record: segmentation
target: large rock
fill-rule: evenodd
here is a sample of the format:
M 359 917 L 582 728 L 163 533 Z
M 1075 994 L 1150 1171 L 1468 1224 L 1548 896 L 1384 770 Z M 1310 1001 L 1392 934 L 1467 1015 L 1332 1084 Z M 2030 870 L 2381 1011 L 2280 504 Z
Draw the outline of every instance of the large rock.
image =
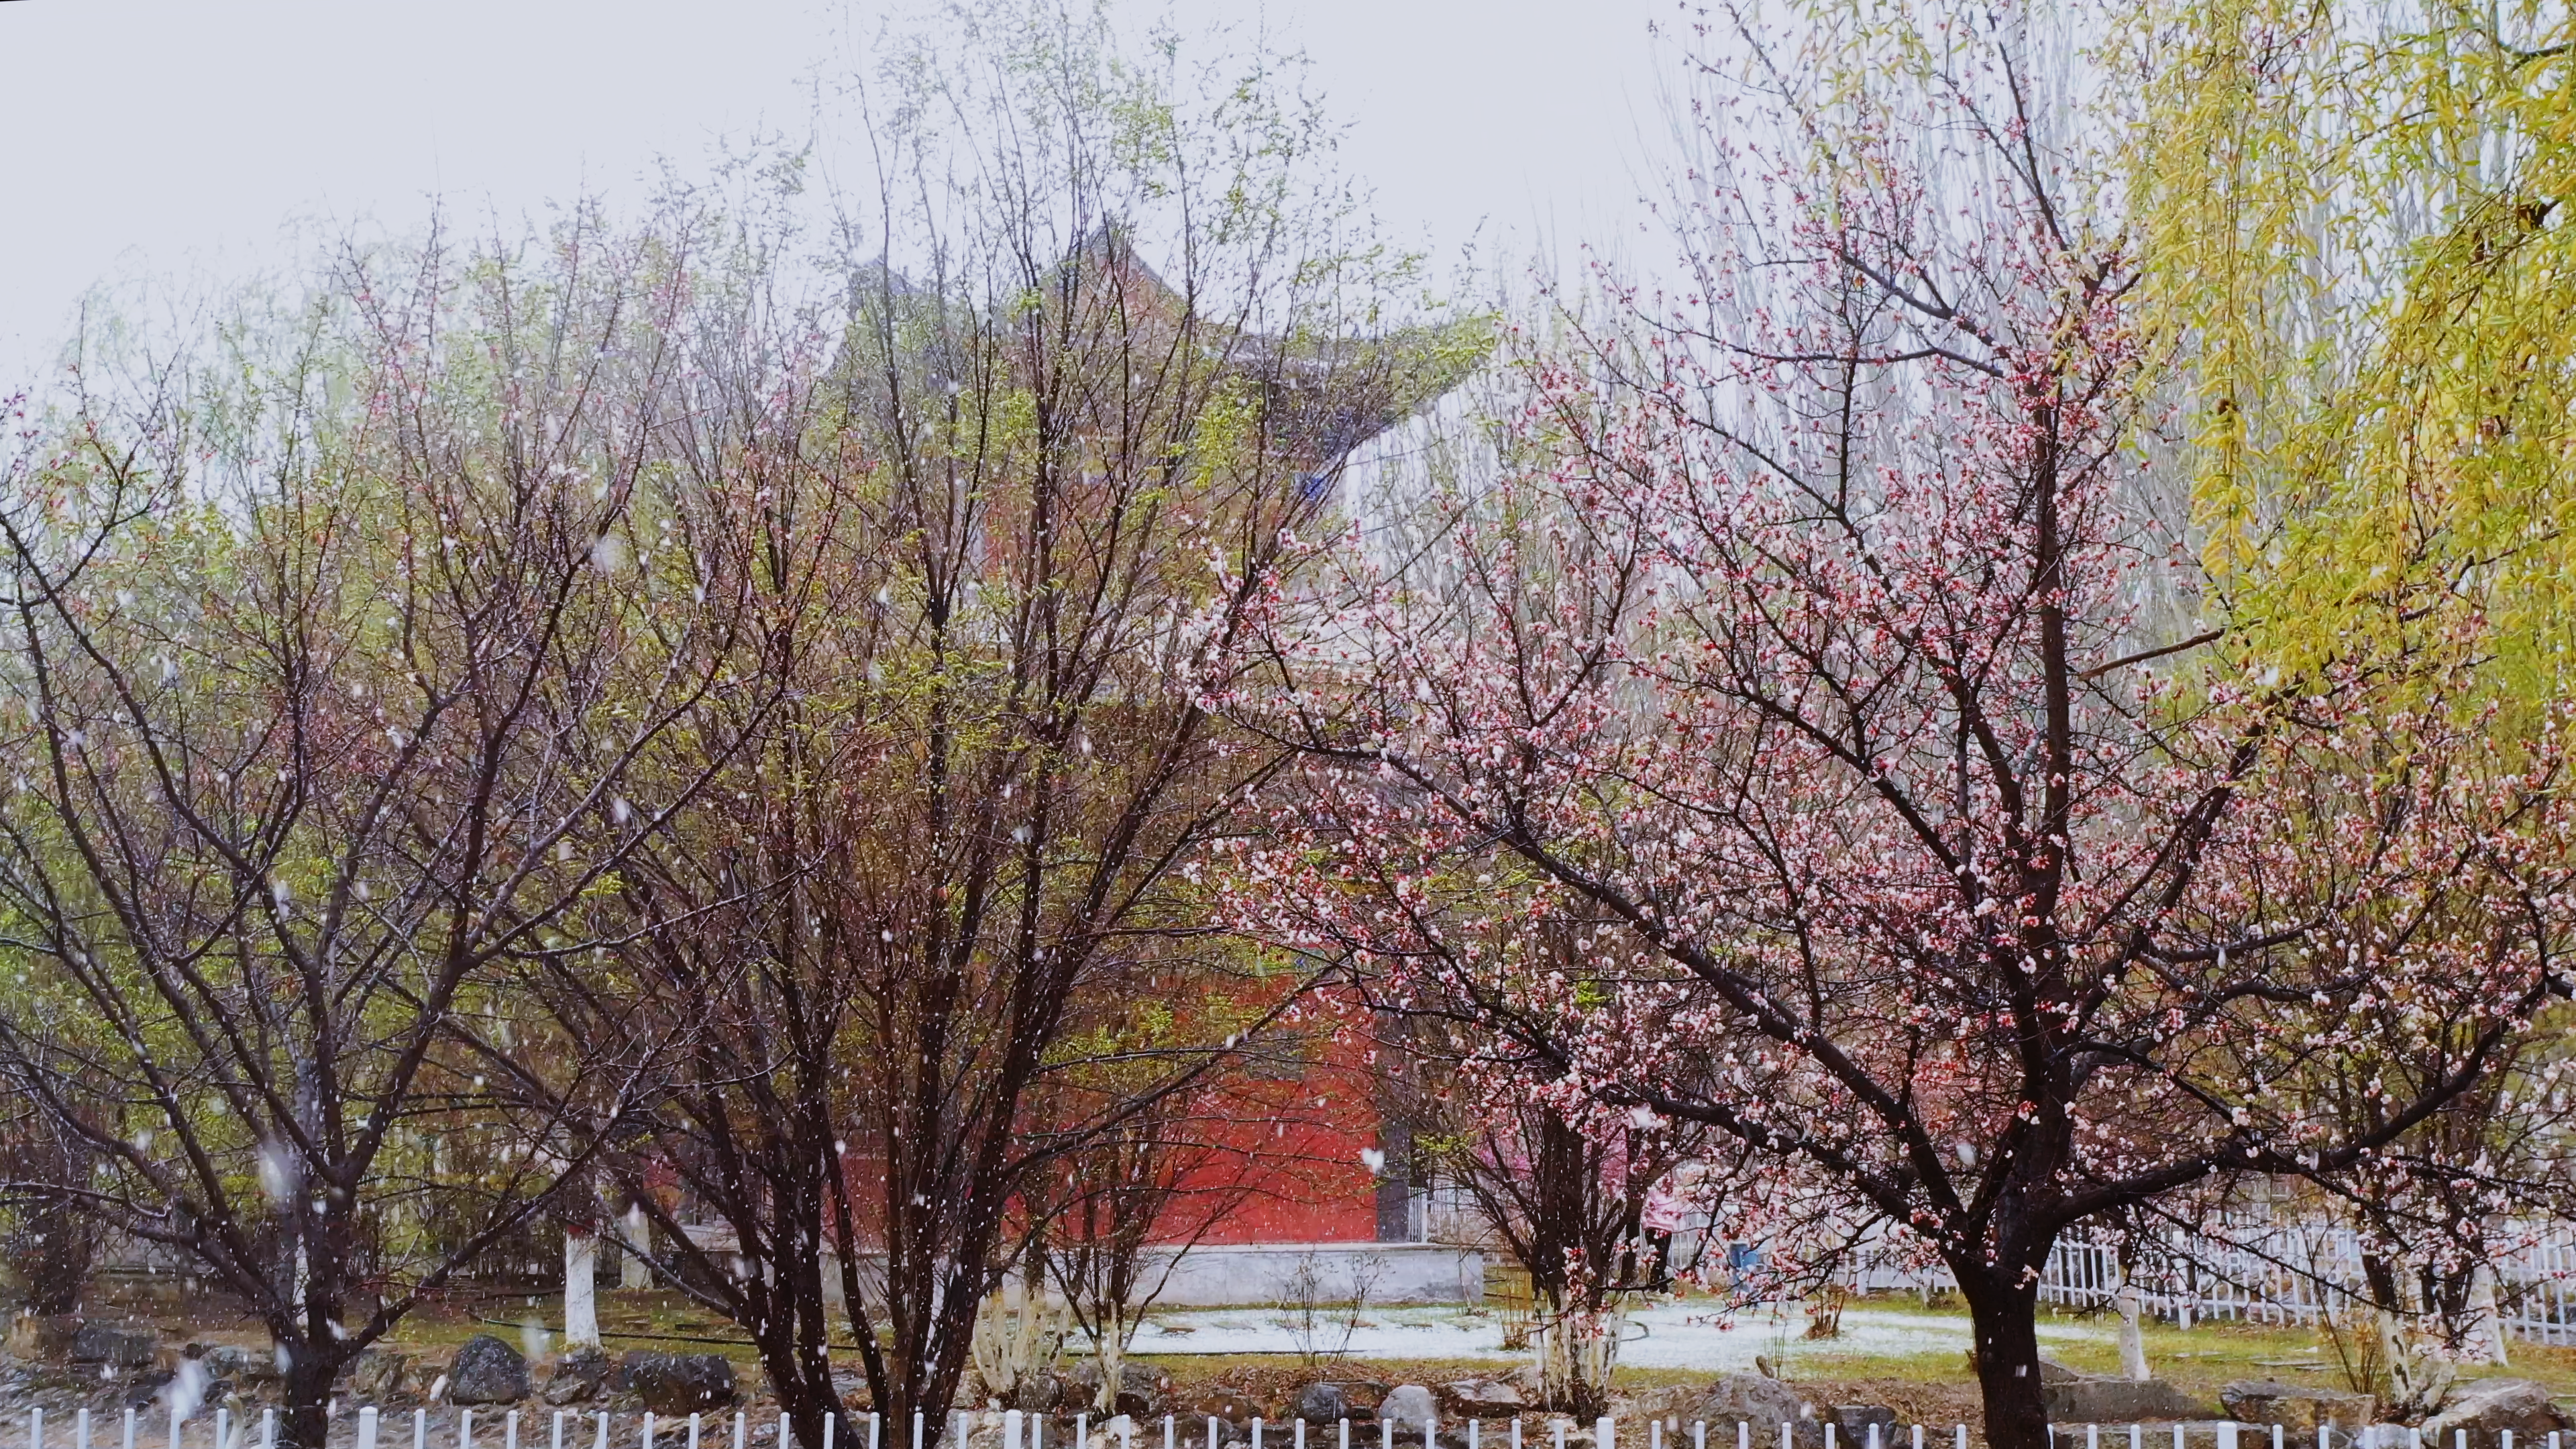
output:
M 347 1371 L 351 1391 L 362 1403 L 377 1403 L 404 1391 L 407 1386 L 410 1361 L 402 1352 L 380 1347 L 370 1347 L 359 1354 Z
M 461 1406 L 514 1403 L 529 1396 L 530 1386 L 526 1362 L 520 1351 L 490 1334 L 477 1334 L 457 1351 L 448 1367 L 448 1401 Z
M 1065 1403 L 1069 1391 L 1065 1375 L 1052 1370 L 1046 1370 L 1022 1376 L 1009 1392 L 1000 1396 L 1004 1409 L 1017 1409 L 1028 1414 L 1044 1414 L 1057 1409 Z
M 1331 1425 L 1351 1416 L 1348 1396 L 1341 1384 L 1330 1382 L 1311 1382 L 1300 1389 L 1291 1407 L 1291 1418 L 1312 1425 Z
M 2425 1445 L 2451 1449 L 2458 1430 L 2467 1430 L 2472 1449 L 2490 1449 L 2500 1443 L 2500 1432 L 2511 1429 L 2524 1444 L 2568 1427 L 2568 1420 L 2551 1401 L 2548 1389 L 2532 1380 L 2513 1378 L 2484 1378 L 2457 1383 L 2440 1411 L 2423 1423 Z
M 1720 1435 L 1720 1426 L 1742 1422 L 1752 1426 L 1751 1442 L 1760 1445 L 1776 1445 L 1779 1424 L 1794 1424 L 1793 1439 L 1800 1446 L 1822 1445 L 1822 1426 L 1813 1409 L 1786 1383 L 1764 1375 L 1739 1373 L 1720 1376 L 1700 1398 L 1680 1415 L 1685 1423 L 1708 1422 L 1712 1437 L 1730 1441 L 1732 1436 Z
M 1895 1427 L 1897 1422 L 1897 1412 L 1888 1405 L 1834 1405 L 1831 1418 L 1837 1429 L 1838 1449 L 1871 1449 L 1873 1429 L 1877 1434 L 1876 1444 L 1882 1449 L 1896 1449 Z
M 557 1359 L 550 1373 L 542 1396 L 548 1404 L 559 1407 L 591 1402 L 605 1391 L 615 1372 L 614 1366 L 602 1348 L 592 1346 L 575 1349 Z
M 276 1382 L 281 1376 L 276 1348 L 260 1349 L 227 1344 L 205 1345 L 197 1357 L 213 1378 L 239 1386 Z
M 166 1401 L 167 1388 L 177 1376 L 174 1370 L 158 1369 L 138 1375 L 127 1387 L 122 1402 L 122 1406 L 143 1412 Z
M 1416 1384 L 1403 1384 L 1390 1389 L 1378 1407 L 1379 1420 L 1394 1420 L 1399 1428 L 1419 1434 L 1424 1423 L 1437 1421 L 1439 1414 L 1438 1402 L 1430 1387 Z
M 2049 1421 L 2059 1423 L 2127 1424 L 2136 1423 L 2215 1420 L 2215 1411 L 2166 1380 L 2140 1380 L 2084 1377 L 2053 1383 L 2042 1381 Z
M 624 1355 L 618 1378 L 621 1389 L 639 1396 L 645 1409 L 662 1414 L 684 1414 L 734 1402 L 738 1392 L 733 1368 L 723 1356 L 714 1354 L 672 1354 L 635 1350 Z
M 2320 1426 L 2331 1423 L 2348 1431 L 2372 1422 L 2376 1415 L 2375 1396 L 2316 1386 L 2262 1380 L 2229 1382 L 2220 1391 L 2220 1401 L 2226 1413 L 2235 1420 L 2269 1425 L 2276 1424 L 2311 1439 Z
M 1439 1397 L 1457 1417 L 1479 1419 L 1515 1417 L 1527 1406 L 1527 1400 L 1518 1387 L 1508 1381 L 1489 1379 L 1467 1379 L 1444 1385 Z
M 69 1353 L 75 1340 L 85 1327 L 83 1320 L 73 1315 L 40 1315 L 22 1312 L 13 1320 L 5 1345 L 9 1355 L 26 1360 L 60 1360 Z
M 1145 1364 L 1126 1360 L 1121 1366 L 1114 1413 L 1140 1418 L 1161 1413 L 1170 1400 L 1173 1385 L 1170 1377 Z M 1102 1375 L 1099 1363 L 1095 1360 L 1079 1364 L 1069 1377 L 1071 1391 L 1067 1408 L 1075 1413 L 1096 1413 Z
M 1177 1406 L 1177 1417 L 1183 1423 L 1199 1423 L 1203 1427 L 1209 1419 L 1217 1420 L 1221 1434 L 1233 1432 L 1228 1426 L 1247 1426 L 1255 1416 L 1266 1416 L 1265 1408 L 1256 1397 L 1237 1388 L 1221 1384 L 1210 1386 L 1202 1393 Z
M 100 1324 L 84 1324 L 72 1335 L 65 1354 L 71 1364 L 103 1366 L 121 1370 L 135 1370 L 153 1367 L 157 1339 L 151 1332 Z

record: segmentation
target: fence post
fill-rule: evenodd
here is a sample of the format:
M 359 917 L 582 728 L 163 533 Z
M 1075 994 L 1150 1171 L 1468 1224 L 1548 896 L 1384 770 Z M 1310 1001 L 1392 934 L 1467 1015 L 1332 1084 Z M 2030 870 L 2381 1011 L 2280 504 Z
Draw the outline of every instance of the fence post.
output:
M 137 1432 L 138 1412 L 135 1407 L 129 1407 L 124 1412 L 123 1425 L 122 1449 L 135 1449 Z M 365 1449 L 374 1449 L 371 1444 Z
M 377 1442 L 380 1414 L 377 1406 L 369 1405 L 359 1409 L 356 1449 L 377 1449 Z
M 43 1449 L 43 1408 L 33 1406 L 30 1410 L 29 1433 L 29 1449 Z
M 416 1408 L 413 1417 L 413 1449 L 427 1449 L 426 1408 Z
M 457 1449 L 473 1449 L 473 1437 L 472 1433 L 473 1413 L 472 1408 L 462 1408 L 455 1441 Z M 647 1449 L 651 1449 L 648 1436 Z M 219 1444 L 222 1436 L 218 1433 Z
M 553 1412 L 551 1420 L 550 1449 L 565 1449 L 564 1442 L 567 1411 L 558 1409 Z
M 689 1417 L 688 1424 L 687 1449 L 700 1449 L 702 1422 L 702 1413 L 692 1412 Z
M 1596 1420 L 1596 1433 L 1594 1449 L 1615 1449 L 1616 1441 L 1616 1431 L 1614 1418 L 1605 1415 Z M 1428 1421 L 1426 1421 L 1426 1449 L 1431 1449 L 1431 1437 L 1428 1431 Z
M 262 1449 L 276 1449 L 276 1410 L 271 1407 L 263 1410 L 262 1435 Z M 86 1427 L 84 1414 L 83 1439 L 82 1449 L 86 1449 Z M 328 1436 L 327 1420 L 329 1416 L 326 1412 L 326 1443 Z M 515 1435 L 510 1449 L 516 1449 Z

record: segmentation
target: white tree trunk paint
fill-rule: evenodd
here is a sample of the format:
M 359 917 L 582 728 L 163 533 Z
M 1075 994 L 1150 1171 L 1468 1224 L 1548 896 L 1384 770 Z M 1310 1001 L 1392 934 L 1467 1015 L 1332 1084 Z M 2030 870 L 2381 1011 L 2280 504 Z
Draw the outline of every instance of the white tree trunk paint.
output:
M 567 1351 L 585 1348 L 597 1348 L 601 1345 L 596 1309 L 596 1271 L 598 1242 L 597 1235 L 566 1230 L 564 1241 L 564 1343 Z
M 2474 1269 L 2469 1298 L 2469 1311 L 2472 1323 L 2471 1348 L 2482 1362 L 2499 1366 L 2509 1365 L 2505 1327 L 2497 1300 L 2493 1270 L 2487 1265 L 2481 1264 Z
M 644 1252 L 650 1240 L 648 1222 L 641 1204 L 631 1205 L 625 1216 L 624 1247 L 620 1284 L 624 1289 L 642 1289 L 652 1286 Z
M 2132 1381 L 2147 1381 L 2152 1377 L 2144 1349 L 2141 1319 L 2141 1298 L 2135 1286 L 2123 1280 L 2115 1300 L 2120 1319 L 2118 1342 L 2123 1377 Z

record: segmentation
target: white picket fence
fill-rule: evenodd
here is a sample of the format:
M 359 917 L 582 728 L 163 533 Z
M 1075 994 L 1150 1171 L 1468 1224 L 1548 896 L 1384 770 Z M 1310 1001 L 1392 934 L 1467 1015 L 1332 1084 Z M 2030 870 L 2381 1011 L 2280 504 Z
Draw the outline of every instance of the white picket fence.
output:
M 683 1423 L 644 1412 L 623 1436 L 613 1431 L 613 1414 L 554 1411 L 547 1437 L 549 1449 L 580 1449 L 586 1435 L 593 1449 L 657 1449 L 685 1436 L 685 1449 L 711 1449 L 704 1416 L 691 1413 Z M 334 1436 L 346 1424 L 354 1449 L 397 1449 L 407 1427 L 410 1449 L 478 1449 L 474 1412 L 462 1409 L 434 1435 L 429 1409 L 388 1415 L 368 1406 L 351 1415 L 331 1414 Z M 2266 1427 L 2224 1421 L 2199 1425 L 2082 1426 L 2087 1449 L 2164 1449 L 2168 1433 L 2172 1449 L 2263 1449 Z M 167 1419 L 165 1449 L 277 1449 L 277 1411 L 264 1410 L 256 1431 L 221 1408 L 206 1416 Z M 70 1426 L 55 1425 L 55 1449 L 102 1449 L 111 1439 L 125 1449 L 154 1449 L 160 1435 L 131 1407 L 117 1424 L 94 1426 L 89 1410 L 79 1410 Z M 1094 1431 L 1087 1415 L 1075 1417 L 1070 1449 L 1136 1449 L 1136 1423 L 1122 1415 Z M 1800 1429 L 1821 1429 L 1823 1449 L 1898 1449 L 1871 1423 L 1863 1445 L 1839 1446 L 1837 1423 L 1778 1424 L 1778 1449 L 1797 1449 Z M 1044 1449 L 1045 1418 L 1012 1410 L 999 1415 L 999 1449 Z M 922 1414 L 909 1424 L 911 1449 L 965 1449 L 977 1420 L 995 1418 L 959 1411 L 951 1434 L 928 1436 Z M 1307 1422 L 1269 1425 L 1257 1417 L 1250 1422 L 1250 1449 L 1310 1449 Z M 1677 1417 L 1630 1422 L 1630 1449 L 1681 1449 L 1683 1424 Z M 1484 1421 L 1468 1419 L 1443 1438 L 1437 1420 L 1420 1425 L 1424 1449 L 1482 1449 Z M 756 1435 L 746 1414 L 736 1412 L 729 1425 L 731 1449 L 748 1449 L 757 1440 L 792 1449 L 788 1418 L 781 1414 L 772 1440 L 764 1424 Z M 1909 1427 L 1909 1448 L 1970 1449 L 1970 1431 L 1964 1423 L 1932 1435 L 1920 1424 Z M 2397 1444 L 2367 1439 L 2329 1423 L 2318 1428 L 2313 1449 L 2401 1449 Z M 1198 1425 L 1167 1415 L 1161 1421 L 1161 1449 L 1198 1449 Z M 1619 1420 L 1606 1416 L 1594 1422 L 1589 1449 L 1619 1449 Z M 851 1449 L 864 1431 L 866 1449 L 889 1449 L 879 1415 L 852 1425 Z M 49 1449 L 44 1410 L 32 1409 L 26 1420 L 25 1449 Z M 1204 1449 L 1242 1444 L 1229 1425 L 1212 1416 L 1206 1420 Z M 500 1449 L 521 1449 L 521 1413 L 509 1410 L 497 1426 Z M 2515 1434 L 2505 1430 L 2494 1445 L 2476 1444 L 2462 1428 L 2449 1449 L 2516 1449 Z M 1366 1449 L 1367 1435 L 1340 1419 L 1333 1449 Z M 1492 1449 L 1524 1449 L 1524 1420 L 1513 1418 Z M 1381 1449 L 1395 1449 L 1400 1431 L 1410 1442 L 1410 1429 L 1391 1420 L 1377 1420 Z M 1567 1449 L 1571 1421 L 1559 1416 L 1545 1421 L 1553 1449 Z M 1756 1449 L 1755 1424 L 1733 1420 L 1732 1449 Z M 1710 1449 L 1712 1424 L 1702 1419 L 1688 1425 L 1690 1449 Z M 2268 1449 L 2311 1449 L 2288 1443 L 2283 1427 L 2268 1426 Z M 819 1449 L 835 1449 L 840 1420 L 825 1419 Z M 2555 1432 L 2523 1449 L 2576 1449 Z M 2409 1428 L 2402 1449 L 2443 1449 Z M 1726 1449 L 1728 1422 L 1719 1422 L 1716 1443 Z M 2072 1449 L 2070 1426 L 2057 1430 L 2058 1442 Z M 94 1438 L 97 1426 L 114 1432 Z M 68 1426 L 69 1446 L 58 1436 Z
M 2142 1246 L 2136 1284 L 2144 1313 L 2185 1326 L 2206 1319 L 2306 1327 L 2351 1305 L 2362 1277 L 2359 1237 L 2348 1229 L 2291 1222 L 2230 1226 L 2220 1235 L 2175 1233 Z M 2498 1236 L 2514 1244 L 2495 1263 L 2498 1321 L 2509 1336 L 2545 1346 L 2576 1345 L 2576 1224 L 2518 1224 Z M 2037 1292 L 2041 1302 L 2089 1311 L 2111 1308 L 2121 1281 L 2117 1245 L 2108 1238 L 2075 1233 L 2059 1239 L 2046 1263 Z M 1856 1293 L 1947 1291 L 1955 1285 L 1947 1270 L 1902 1253 L 1882 1239 L 1866 1241 L 1845 1256 L 1835 1280 Z
M 2186 1326 L 2199 1319 L 2307 1326 L 2349 1307 L 2362 1276 L 2359 1238 L 2349 1230 L 2295 1223 L 2262 1225 L 2229 1232 L 2225 1238 L 2174 1234 L 2143 1252 L 2136 1282 L 2145 1312 Z M 2553 1223 L 2513 1234 L 2521 1243 L 2496 1264 L 2498 1318 L 2507 1334 L 2536 1344 L 2576 1344 L 2576 1231 Z M 2109 1241 L 2071 1235 L 2055 1245 L 2040 1285 L 2041 1301 L 2086 1309 L 2109 1307 L 2121 1279 L 2116 1246 Z

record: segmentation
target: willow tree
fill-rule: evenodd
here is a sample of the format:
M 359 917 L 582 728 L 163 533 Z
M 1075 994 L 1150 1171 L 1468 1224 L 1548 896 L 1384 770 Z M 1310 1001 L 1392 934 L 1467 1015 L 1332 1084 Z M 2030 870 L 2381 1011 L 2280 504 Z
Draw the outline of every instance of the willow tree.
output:
M 2331 662 L 2408 663 L 2464 645 L 2489 656 L 2493 688 L 2529 700 L 2564 689 L 2576 619 L 2575 550 L 2576 284 L 2576 10 L 2551 0 L 2485 6 L 2437 0 L 2382 10 L 2316 0 L 2188 0 L 2145 10 L 2146 102 L 2133 179 L 2147 321 L 2177 367 L 2189 487 L 2221 610 L 2206 622 L 2258 666 L 2304 676 Z
M 2257 677 L 2306 682 L 2349 667 L 2456 683 L 2464 660 L 2476 682 L 2463 707 L 2499 706 L 2491 728 L 2526 743 L 2567 686 L 2576 615 L 2570 524 L 2576 522 L 2576 231 L 2576 10 L 2554 0 L 2487 6 L 2437 0 L 2379 9 L 2315 0 L 2181 0 L 2142 9 L 2146 90 L 2131 204 L 2141 238 L 2143 318 L 2170 363 L 2183 425 L 2179 452 L 2214 606 L 2197 631 Z M 2550 1216 L 2558 1183 L 2529 1159 L 2528 1143 L 2555 1125 L 2546 1089 L 2472 1093 L 2390 1154 L 2375 1184 L 2338 1207 L 2372 1242 L 2360 1293 L 2381 1310 L 2385 1356 L 2404 1380 L 2418 1320 L 2457 1340 L 2468 1324 L 2498 1354 L 2488 1283 L 2518 1218 Z M 2315 1109 L 2365 1123 L 2383 1104 L 2351 1087 L 2422 1075 L 2427 1065 L 2374 1042 L 2318 1087 Z M 2522 1070 L 2554 1075 L 2553 1050 L 2517 1051 Z

